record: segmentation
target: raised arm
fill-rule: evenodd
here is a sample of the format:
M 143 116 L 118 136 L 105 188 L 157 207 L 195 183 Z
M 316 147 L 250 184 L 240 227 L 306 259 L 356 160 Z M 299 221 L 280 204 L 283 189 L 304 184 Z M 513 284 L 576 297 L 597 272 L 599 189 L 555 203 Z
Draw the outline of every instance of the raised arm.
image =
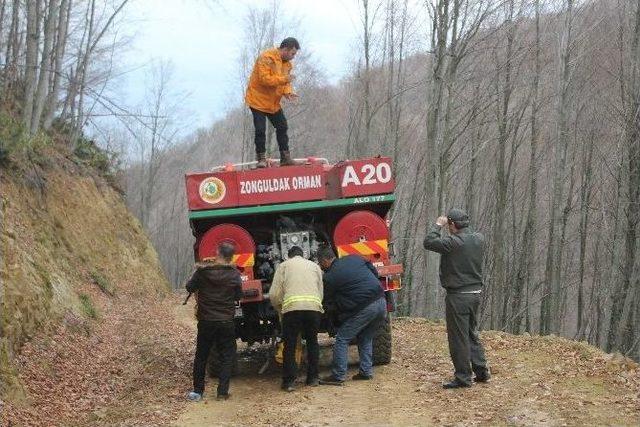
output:
M 443 254 L 450 252 L 453 247 L 453 241 L 451 236 L 441 237 L 441 226 L 437 224 L 433 224 L 428 232 L 425 237 L 423 244 L 424 248 L 431 251 Z
M 260 57 L 256 62 L 257 73 L 260 83 L 264 85 L 269 86 L 275 87 L 289 84 L 289 78 L 286 76 L 280 75 L 274 72 L 274 65 L 273 60 L 267 57 Z

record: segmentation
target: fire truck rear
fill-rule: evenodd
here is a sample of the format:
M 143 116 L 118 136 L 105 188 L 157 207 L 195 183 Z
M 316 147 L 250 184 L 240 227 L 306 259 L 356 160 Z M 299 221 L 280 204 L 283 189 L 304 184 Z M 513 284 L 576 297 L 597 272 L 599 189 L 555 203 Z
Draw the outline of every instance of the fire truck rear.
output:
M 339 257 L 351 254 L 358 254 L 369 260 L 377 267 L 386 296 L 388 311 L 395 311 L 396 292 L 400 287 L 401 265 L 392 263 L 389 227 L 386 217 L 394 202 L 394 184 L 391 158 L 377 157 L 359 160 L 345 161 L 332 165 L 323 159 L 305 158 L 302 165 L 259 169 L 250 169 L 251 164 L 225 165 L 203 173 L 188 173 L 186 177 L 190 224 L 195 238 L 194 251 L 196 261 L 203 261 L 216 256 L 216 247 L 223 242 L 232 243 L 237 250 L 233 262 L 241 273 L 243 282 L 243 298 L 236 312 L 236 329 L 238 338 L 249 344 L 270 342 L 278 336 L 280 327 L 277 315 L 269 302 L 268 291 L 277 265 L 287 259 L 287 251 L 293 246 L 302 247 L 306 258 L 316 261 L 316 251 L 320 245 L 331 245 Z M 374 364 L 388 364 L 391 356 L 391 333 L 389 320 L 379 331 L 374 341 Z M 324 331 L 332 333 L 330 323 L 323 321 Z

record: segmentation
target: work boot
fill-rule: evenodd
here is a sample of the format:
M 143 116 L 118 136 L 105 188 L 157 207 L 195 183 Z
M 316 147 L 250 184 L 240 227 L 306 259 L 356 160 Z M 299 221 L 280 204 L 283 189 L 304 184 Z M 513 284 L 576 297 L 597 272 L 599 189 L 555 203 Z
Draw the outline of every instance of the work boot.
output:
M 486 369 L 483 371 L 476 372 L 476 374 L 474 380 L 475 382 L 480 383 L 484 383 L 488 382 L 491 378 L 490 370 Z
M 287 392 L 291 392 L 295 391 L 295 387 L 293 383 L 284 383 L 281 385 L 281 389 Z
M 373 376 L 364 374 L 361 372 L 356 373 L 358 374 L 353 375 L 352 380 L 358 381 L 361 380 L 372 380 L 373 378 Z
M 319 378 L 315 377 L 316 378 L 310 378 L 306 380 L 306 385 L 313 387 L 315 387 L 319 385 Z
M 202 400 L 202 393 L 198 393 L 194 391 L 192 391 L 187 395 L 187 399 L 190 401 L 192 401 L 197 402 Z
M 265 168 L 268 166 L 266 157 L 266 153 L 257 153 L 256 161 L 257 160 L 256 168 Z
M 333 374 L 319 379 L 319 384 L 322 385 L 330 385 L 341 386 L 344 384 L 344 380 L 337 379 Z
M 281 151 L 280 154 L 281 155 L 280 166 L 290 166 L 297 165 L 297 162 L 296 162 L 292 159 L 289 151 Z
M 442 385 L 444 389 L 449 389 L 466 388 L 471 387 L 471 384 L 467 384 L 462 382 L 457 379 L 455 379 L 451 381 Z

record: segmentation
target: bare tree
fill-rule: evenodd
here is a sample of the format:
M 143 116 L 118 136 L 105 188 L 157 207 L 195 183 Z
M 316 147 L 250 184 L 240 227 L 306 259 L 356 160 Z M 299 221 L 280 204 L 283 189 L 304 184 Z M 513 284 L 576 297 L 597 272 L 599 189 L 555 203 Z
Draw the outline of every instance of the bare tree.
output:
M 26 52 L 25 75 L 25 93 L 23 102 L 24 106 L 23 115 L 23 121 L 26 128 L 30 129 L 32 118 L 34 99 L 36 89 L 37 77 L 38 46 L 40 33 L 39 26 L 40 26 L 41 4 L 41 0 L 27 1 L 27 41 Z
M 362 29 L 361 36 L 362 57 L 363 65 L 359 61 L 357 71 L 359 85 L 360 105 L 356 104 L 355 114 L 352 115 L 353 122 L 349 127 L 358 129 L 354 132 L 352 132 L 353 138 L 348 141 L 347 156 L 363 156 L 370 148 L 370 142 L 372 124 L 373 116 L 372 118 L 371 79 L 371 74 L 373 62 L 374 46 L 375 42 L 373 29 L 376 24 L 378 13 L 382 6 L 382 2 L 372 2 L 369 0 L 359 0 L 358 4 L 361 10 L 360 16 Z M 364 133 L 360 133 L 360 124 L 363 123 Z
M 559 318 L 557 314 L 560 309 L 561 291 L 560 275 L 561 267 L 558 259 L 562 250 L 560 246 L 560 235 L 562 224 L 561 209 L 560 205 L 563 195 L 568 138 L 568 119 L 570 99 L 569 94 L 569 89 L 572 67 L 571 60 L 574 12 L 574 0 L 566 0 L 564 13 L 565 17 L 564 28 L 560 41 L 559 52 L 559 64 L 557 112 L 557 134 L 555 138 L 554 151 L 552 194 L 548 235 L 548 248 L 545 272 L 545 285 L 540 314 L 540 333 L 559 332 Z
M 504 59 L 495 58 L 496 69 L 495 90 L 497 97 L 496 104 L 497 144 L 496 167 L 496 204 L 494 216 L 495 224 L 493 230 L 493 258 L 494 262 L 492 280 L 493 291 L 490 295 L 494 301 L 491 307 L 490 328 L 502 328 L 506 325 L 511 299 L 512 286 L 507 286 L 506 257 L 506 225 L 508 194 L 512 170 L 519 146 L 519 135 L 522 119 L 528 105 L 526 101 L 514 106 L 511 98 L 515 89 L 518 62 L 515 55 L 519 54 L 515 45 L 517 27 L 520 16 L 516 16 L 515 4 L 514 0 L 510 0 L 505 3 L 505 19 L 504 24 L 505 30 Z
M 70 14 L 73 4 L 73 0 L 61 0 L 59 14 L 59 18 L 56 29 L 55 38 L 55 45 L 53 59 L 53 71 L 51 75 L 50 90 L 47 96 L 44 110 L 43 127 L 46 129 L 50 129 L 52 125 L 58 102 L 62 77 L 62 67 L 67 45 L 67 40 L 69 28 Z
M 14 99 L 20 101 L 21 119 L 28 134 L 33 135 L 41 129 L 50 130 L 57 112 L 59 103 L 64 102 L 60 116 L 75 128 L 74 139 L 79 136 L 90 115 L 97 98 L 103 97 L 104 88 L 111 80 L 115 54 L 124 51 L 126 36 L 107 37 L 120 23 L 118 19 L 129 0 L 91 0 L 87 2 L 75 2 L 71 0 L 36 0 L 24 2 L 20 0 L 0 2 L 1 25 L 0 36 L 4 35 L 5 16 L 10 16 L 7 38 L 0 37 L 0 47 L 5 60 L 0 69 L 0 78 L 5 100 Z M 85 101 L 89 97 L 92 101 L 86 109 Z
M 427 3 L 431 19 L 431 42 L 430 74 L 428 78 L 426 109 L 426 135 L 424 148 L 425 162 L 421 174 L 424 185 L 423 215 L 430 221 L 445 209 L 445 193 L 448 170 L 450 163 L 449 155 L 455 139 L 452 138 L 452 117 L 453 93 L 458 77 L 459 66 L 469 53 L 469 49 L 491 9 L 490 5 L 484 1 L 474 2 L 463 0 L 434 0 Z M 435 277 L 436 257 L 432 254 L 427 254 L 424 259 L 425 280 L 414 298 L 418 301 L 436 301 L 437 295 L 428 298 L 422 293 L 426 289 L 438 289 L 427 281 Z M 413 221 L 417 226 L 420 221 Z
M 40 63 L 38 80 L 30 126 L 30 131 L 33 135 L 38 129 L 40 124 L 40 120 L 48 93 L 51 71 L 53 64 L 53 49 L 55 25 L 56 25 L 60 6 L 58 0 L 49 0 L 45 10 L 46 16 L 44 26 L 44 39 L 41 59 Z
M 13 0 L 12 5 L 11 20 L 10 29 L 6 40 L 5 55 L 6 65 L 3 74 L 3 84 L 6 89 L 10 89 L 11 84 L 14 83 L 17 78 L 18 71 L 18 59 L 20 48 L 19 44 L 20 40 L 19 31 L 20 33 L 20 10 L 21 0 Z M 10 94 L 11 90 L 4 90 Z
M 538 150 L 540 133 L 538 120 L 540 96 L 541 60 L 541 39 L 540 18 L 541 0 L 535 0 L 535 21 L 534 66 L 530 112 L 530 149 L 528 179 L 528 207 L 522 241 L 522 252 L 527 256 L 522 256 L 519 262 L 515 280 L 514 299 L 514 316 L 512 322 L 511 330 L 516 333 L 520 332 L 523 314 L 525 319 L 525 330 L 531 333 L 531 326 L 529 298 L 530 294 L 529 284 L 531 283 L 534 266 L 533 258 L 537 221 L 536 210 L 537 206 L 538 184 Z
M 585 306 L 586 302 L 585 293 L 586 260 L 587 250 L 587 238 L 589 234 L 590 214 L 590 208 L 593 191 L 593 163 L 596 135 L 596 129 L 591 129 L 587 139 L 586 146 L 581 156 L 580 198 L 580 211 L 579 232 L 580 240 L 579 244 L 578 281 L 577 318 L 576 337 L 584 340 L 585 334 Z M 591 122 L 597 122 L 596 118 L 594 113 Z
M 149 73 L 147 92 L 145 103 L 131 120 L 127 127 L 137 144 L 137 163 L 135 167 L 136 173 L 129 185 L 129 193 L 136 196 L 129 198 L 129 204 L 138 217 L 145 228 L 149 229 L 154 205 L 158 203 L 157 199 L 160 195 L 157 191 L 161 184 L 158 179 L 159 174 L 166 158 L 164 152 L 178 142 L 178 138 L 189 121 L 181 121 L 183 113 L 180 108 L 187 95 L 174 92 L 171 88 L 173 69 L 172 63 L 161 61 L 155 63 Z
M 640 276 L 638 271 L 637 240 L 640 221 L 640 5 L 636 2 L 628 2 L 633 12 L 630 28 L 629 45 L 623 44 L 619 46 L 621 58 L 620 63 L 621 98 L 626 156 L 627 191 L 625 209 L 626 216 L 624 242 L 624 253 L 622 265 L 622 274 L 612 296 L 612 306 L 607 344 L 607 350 L 618 349 L 629 354 L 633 352 L 638 353 L 637 328 L 637 303 L 640 299 Z M 619 23 L 621 30 L 627 26 L 624 21 Z M 625 58 L 630 58 L 630 63 L 626 64 Z

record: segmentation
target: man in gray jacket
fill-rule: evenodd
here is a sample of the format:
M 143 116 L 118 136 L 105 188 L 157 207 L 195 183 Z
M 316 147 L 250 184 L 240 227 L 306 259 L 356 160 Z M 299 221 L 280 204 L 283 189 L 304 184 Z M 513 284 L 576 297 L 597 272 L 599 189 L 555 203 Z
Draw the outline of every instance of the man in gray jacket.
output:
M 424 242 L 424 248 L 441 254 L 440 265 L 440 282 L 447 292 L 445 303 L 445 314 L 450 354 L 455 368 L 455 378 L 442 386 L 447 389 L 452 388 L 470 387 L 472 383 L 472 372 L 475 373 L 475 382 L 487 382 L 491 376 L 486 362 L 484 350 L 478 336 L 478 311 L 483 287 L 482 272 L 484 249 L 484 238 L 482 234 L 469 230 L 469 216 L 461 209 L 451 209 L 447 216 L 439 217 L 426 236 Z M 449 235 L 441 237 L 441 228 L 448 224 Z

